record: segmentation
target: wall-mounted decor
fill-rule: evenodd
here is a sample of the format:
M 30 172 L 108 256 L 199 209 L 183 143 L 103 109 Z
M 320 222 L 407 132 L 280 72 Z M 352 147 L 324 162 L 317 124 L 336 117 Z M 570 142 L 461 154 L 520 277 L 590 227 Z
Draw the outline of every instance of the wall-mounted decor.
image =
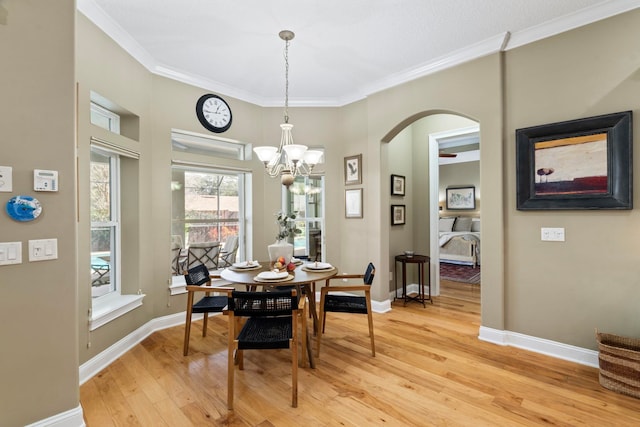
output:
M 358 154 L 360 155 L 356 155 L 344 158 L 344 165 L 345 185 L 360 184 L 362 183 L 362 154 Z
M 406 205 L 391 205 L 391 225 L 401 225 L 405 224 L 406 218 Z
M 517 210 L 598 209 L 632 209 L 632 111 L 617 113 L 520 129 L 516 130 L 516 146 Z
M 475 186 L 457 186 L 455 187 L 450 187 L 446 188 L 446 210 L 474 210 L 476 206 L 475 203 Z
M 355 189 L 345 190 L 345 218 L 363 218 L 363 212 L 362 208 L 363 202 L 363 189 Z
M 397 175 L 393 175 L 392 173 L 391 178 L 391 195 L 404 196 L 405 194 L 405 176 Z

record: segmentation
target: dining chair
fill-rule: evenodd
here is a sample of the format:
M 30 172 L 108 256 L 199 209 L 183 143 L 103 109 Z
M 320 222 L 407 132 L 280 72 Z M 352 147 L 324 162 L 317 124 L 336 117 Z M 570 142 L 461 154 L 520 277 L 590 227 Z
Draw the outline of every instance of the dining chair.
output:
M 337 275 L 326 280 L 326 285 L 320 289 L 321 294 L 319 314 L 319 318 L 323 329 L 317 334 L 316 347 L 316 356 L 319 357 L 322 334 L 325 332 L 326 312 L 358 313 L 359 314 L 367 314 L 372 356 L 375 357 L 375 349 L 370 289 L 375 275 L 375 268 L 373 264 L 369 263 L 364 274 L 349 274 Z M 340 279 L 363 279 L 363 284 L 345 284 L 337 286 L 331 286 L 330 281 Z M 360 292 L 364 292 L 364 295 L 336 295 L 331 293 L 341 292 L 340 293 Z
M 186 268 L 189 269 L 199 264 L 203 264 L 213 270 L 218 269 L 218 261 L 220 250 L 220 242 L 204 242 L 202 243 L 190 243 L 188 248 L 187 257 Z
M 227 288 L 220 286 L 213 287 L 210 274 L 207 268 L 204 264 L 199 264 L 185 272 L 184 276 L 185 278 L 187 294 L 187 303 L 183 355 L 188 356 L 190 333 L 193 313 L 203 313 L 202 336 L 206 338 L 208 322 L 208 313 L 215 312 L 221 313 L 227 305 L 228 299 L 227 292 L 231 291 L 235 288 L 229 287 Z M 204 297 L 194 304 L 195 292 L 205 292 Z M 212 292 L 217 293 L 224 291 L 225 295 L 211 295 Z
M 292 390 L 292 407 L 297 407 L 298 399 L 298 318 L 300 310 L 304 311 L 305 298 L 298 298 L 295 288 L 284 290 L 274 290 L 267 292 L 247 292 L 235 291 L 231 292 L 228 301 L 229 328 L 228 341 L 228 409 L 233 410 L 234 394 L 234 378 L 235 364 L 237 363 L 240 370 L 244 369 L 243 360 L 243 351 L 248 350 L 283 349 L 289 348 L 291 352 Z M 240 328 L 240 318 L 246 318 L 244 325 Z
M 218 266 L 220 268 L 231 266 L 235 262 L 236 256 L 238 249 L 238 236 L 228 236 L 221 251 L 220 250 Z

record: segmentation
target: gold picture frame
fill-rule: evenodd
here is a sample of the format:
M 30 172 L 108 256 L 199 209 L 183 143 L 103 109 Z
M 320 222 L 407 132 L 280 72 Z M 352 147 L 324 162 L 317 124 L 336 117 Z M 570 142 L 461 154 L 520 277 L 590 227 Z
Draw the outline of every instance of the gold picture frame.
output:
M 362 154 L 352 156 L 346 157 L 344 159 L 344 169 L 345 185 L 362 184 Z

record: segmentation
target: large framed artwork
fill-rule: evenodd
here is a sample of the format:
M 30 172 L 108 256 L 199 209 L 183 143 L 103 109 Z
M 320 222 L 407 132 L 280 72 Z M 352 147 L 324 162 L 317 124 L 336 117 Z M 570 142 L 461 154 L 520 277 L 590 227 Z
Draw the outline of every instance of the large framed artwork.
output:
M 622 112 L 520 129 L 516 130 L 516 168 L 517 210 L 614 209 L 632 209 L 632 111 Z

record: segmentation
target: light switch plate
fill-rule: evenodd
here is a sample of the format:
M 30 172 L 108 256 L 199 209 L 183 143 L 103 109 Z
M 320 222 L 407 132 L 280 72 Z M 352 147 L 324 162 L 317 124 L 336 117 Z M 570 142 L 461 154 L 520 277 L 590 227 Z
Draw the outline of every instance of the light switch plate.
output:
M 57 239 L 41 239 L 39 240 L 29 240 L 29 262 L 37 261 L 52 260 L 58 258 L 57 249 Z
M 0 166 L 0 192 L 12 192 L 12 167 L 8 166 Z
M 541 241 L 556 241 L 561 242 L 565 241 L 565 228 L 547 228 L 543 227 L 541 230 Z
M 22 242 L 2 242 L 0 245 L 0 265 L 21 264 L 22 262 Z

